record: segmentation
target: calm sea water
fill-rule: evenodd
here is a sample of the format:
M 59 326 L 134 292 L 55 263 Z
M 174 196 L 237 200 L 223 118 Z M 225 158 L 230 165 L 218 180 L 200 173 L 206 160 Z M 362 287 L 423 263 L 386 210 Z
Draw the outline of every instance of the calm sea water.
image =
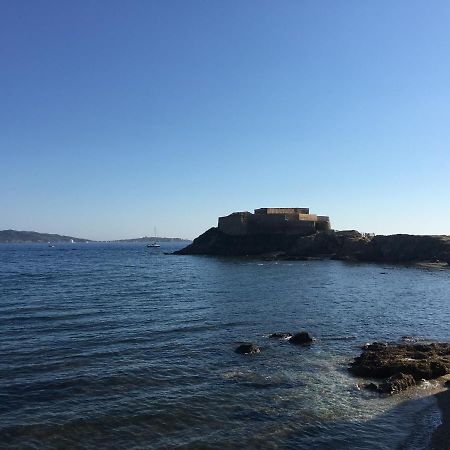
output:
M 52 247 L 37 245 L 0 245 L 0 448 L 118 448 L 246 448 L 349 449 L 424 448 L 428 434 L 439 418 L 433 397 L 424 396 L 435 389 L 432 384 L 406 394 L 385 399 L 358 389 L 359 380 L 350 376 L 345 368 L 364 343 L 375 340 L 399 340 L 403 335 L 450 341 L 450 272 L 378 265 L 353 265 L 334 261 L 300 262 L 269 262 L 224 258 L 163 255 L 181 246 L 164 243 L 159 250 L 135 244 L 63 244 Z M 270 332 L 308 330 L 318 341 L 306 349 L 266 337 Z M 242 341 L 253 341 L 262 347 L 261 355 L 239 356 L 232 351 Z

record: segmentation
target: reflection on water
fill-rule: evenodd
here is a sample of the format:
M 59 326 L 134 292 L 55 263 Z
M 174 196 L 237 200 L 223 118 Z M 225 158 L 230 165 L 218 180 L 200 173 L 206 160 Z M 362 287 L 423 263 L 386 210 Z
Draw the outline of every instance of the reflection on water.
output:
M 157 250 L 134 244 L 64 244 L 51 249 L 43 245 L 4 245 L 0 247 L 0 414 L 0 440 L 6 447 L 163 448 L 182 446 L 186 448 L 320 448 L 329 449 L 421 448 L 428 431 L 437 420 L 434 398 L 417 399 L 436 388 L 431 384 L 424 389 L 385 399 L 358 389 L 358 381 L 347 374 L 346 366 L 364 342 L 376 340 L 397 340 L 406 335 L 449 341 L 450 303 L 448 299 L 450 272 L 399 267 L 347 264 L 333 261 L 297 262 L 265 262 L 250 260 L 163 255 L 176 247 L 167 243 Z M 306 329 L 318 340 L 308 348 L 299 348 L 284 340 L 268 339 L 269 332 L 296 331 Z M 256 356 L 237 356 L 232 350 L 241 341 L 255 341 L 263 350 Z

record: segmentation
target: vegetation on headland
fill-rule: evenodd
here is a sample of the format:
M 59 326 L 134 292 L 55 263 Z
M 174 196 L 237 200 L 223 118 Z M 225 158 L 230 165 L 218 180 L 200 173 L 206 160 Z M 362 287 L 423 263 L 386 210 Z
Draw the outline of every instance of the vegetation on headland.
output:
M 33 231 L 0 230 L 0 243 L 45 243 L 49 242 L 53 243 L 60 242 L 93 242 L 92 240 L 57 234 L 41 233 Z M 160 237 L 145 237 L 108 241 L 109 242 L 122 242 L 126 243 L 129 242 L 144 243 L 156 241 L 163 242 L 192 242 L 188 240 L 180 238 Z
M 87 242 L 91 240 L 86 239 L 56 234 L 42 233 L 31 231 L 2 230 L 1 230 L 0 231 L 0 243 L 36 243 L 59 242 L 80 242 Z

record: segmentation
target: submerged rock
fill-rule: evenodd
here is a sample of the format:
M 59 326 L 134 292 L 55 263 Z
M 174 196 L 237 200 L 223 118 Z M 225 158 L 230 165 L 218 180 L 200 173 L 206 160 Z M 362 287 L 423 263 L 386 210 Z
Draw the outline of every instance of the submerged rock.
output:
M 386 379 L 383 383 L 378 386 L 378 391 L 391 394 L 401 391 L 415 385 L 423 379 L 427 380 L 436 378 L 450 373 L 450 343 L 412 344 L 395 344 L 373 343 L 364 346 L 362 354 L 354 359 L 349 368 L 354 375 L 364 377 Z
M 241 354 L 255 354 L 260 353 L 260 349 L 256 344 L 252 343 L 246 343 L 239 345 L 235 350 L 236 353 Z
M 286 332 L 276 332 L 271 334 L 270 333 L 269 338 L 289 339 L 293 336 L 292 333 Z
M 296 334 L 289 339 L 289 342 L 296 345 L 301 345 L 310 344 L 313 342 L 313 338 L 305 331 L 303 331 Z

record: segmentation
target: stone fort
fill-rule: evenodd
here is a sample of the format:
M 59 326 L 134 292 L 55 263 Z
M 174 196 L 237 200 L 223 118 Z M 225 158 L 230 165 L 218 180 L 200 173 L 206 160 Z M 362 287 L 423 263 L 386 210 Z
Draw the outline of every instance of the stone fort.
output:
M 331 230 L 329 216 L 319 216 L 315 214 L 310 214 L 309 208 L 260 208 L 254 210 L 254 214 L 247 211 L 241 212 L 235 212 L 227 216 L 219 217 L 218 223 L 218 227 L 223 233 L 231 235 L 244 235 L 267 234 L 279 233 L 288 234 L 298 234 L 309 235 L 319 231 Z

